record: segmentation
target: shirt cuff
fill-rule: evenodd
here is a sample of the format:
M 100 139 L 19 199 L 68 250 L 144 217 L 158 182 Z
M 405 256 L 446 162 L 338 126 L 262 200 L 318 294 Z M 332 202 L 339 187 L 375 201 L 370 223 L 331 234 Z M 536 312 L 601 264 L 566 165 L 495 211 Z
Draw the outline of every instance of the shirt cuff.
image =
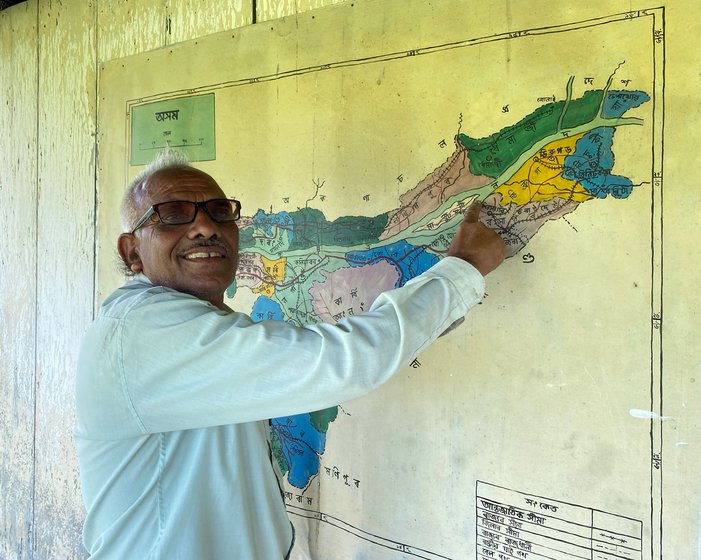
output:
M 445 278 L 451 282 L 464 301 L 465 304 L 468 309 L 482 301 L 485 291 L 485 278 L 474 266 L 459 258 L 449 256 L 444 258 L 423 274 L 429 276 L 439 276 Z M 406 283 L 409 284 L 412 280 Z

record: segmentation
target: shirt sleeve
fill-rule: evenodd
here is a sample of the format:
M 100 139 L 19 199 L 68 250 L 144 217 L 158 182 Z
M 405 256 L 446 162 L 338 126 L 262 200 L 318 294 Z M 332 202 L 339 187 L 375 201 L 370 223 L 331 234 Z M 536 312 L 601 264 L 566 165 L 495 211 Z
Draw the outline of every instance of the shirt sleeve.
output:
M 120 322 L 116 363 L 120 380 L 123 410 L 129 410 L 141 433 L 161 432 L 251 421 L 318 410 L 358 397 L 381 385 L 444 332 L 484 296 L 484 280 L 477 270 L 459 259 L 447 257 L 402 287 L 381 294 L 366 314 L 346 318 L 335 324 L 319 324 L 299 327 L 283 321 L 265 321 L 255 324 L 246 314 L 222 312 L 202 300 L 170 290 L 156 290 L 128 312 Z

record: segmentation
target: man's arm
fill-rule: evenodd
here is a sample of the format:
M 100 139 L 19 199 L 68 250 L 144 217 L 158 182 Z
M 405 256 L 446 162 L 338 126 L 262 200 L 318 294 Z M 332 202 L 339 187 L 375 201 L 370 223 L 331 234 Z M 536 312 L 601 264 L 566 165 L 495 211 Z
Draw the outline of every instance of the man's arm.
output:
M 320 324 L 298 327 L 282 321 L 253 322 L 244 314 L 223 312 L 194 297 L 157 286 L 140 292 L 138 305 L 126 305 L 126 313 L 111 309 L 102 333 L 94 333 L 87 343 L 93 348 L 79 366 L 79 415 L 82 428 L 94 437 L 112 438 L 257 420 L 321 409 L 361 396 L 385 382 L 484 297 L 484 275 L 500 263 L 499 238 L 475 220 L 480 208 L 472 208 L 458 229 L 448 257 L 401 288 L 380 294 L 367 314 L 347 318 L 336 324 Z

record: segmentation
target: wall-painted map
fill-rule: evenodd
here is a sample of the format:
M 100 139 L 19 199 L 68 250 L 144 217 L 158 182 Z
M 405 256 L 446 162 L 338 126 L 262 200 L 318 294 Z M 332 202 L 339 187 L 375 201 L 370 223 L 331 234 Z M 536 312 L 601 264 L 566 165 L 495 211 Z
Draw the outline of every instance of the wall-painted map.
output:
M 486 298 L 460 324 L 374 393 L 325 410 L 270 421 L 272 457 L 284 476 L 284 498 L 297 534 L 294 560 L 554 558 L 657 559 L 661 532 L 662 492 L 662 416 L 661 295 L 664 9 L 595 2 L 555 10 L 550 3 L 370 0 L 353 2 L 144 55 L 128 65 L 130 74 L 150 76 L 148 82 L 125 78 L 127 67 L 113 66 L 101 87 L 123 101 L 104 108 L 125 131 L 123 145 L 100 144 L 107 157 L 100 177 L 132 177 L 139 169 L 128 164 L 133 147 L 166 144 L 174 137 L 168 120 L 159 121 L 144 143 L 130 135 L 130 110 L 150 104 L 187 119 L 185 99 L 214 94 L 214 160 L 193 160 L 242 203 L 240 263 L 235 285 L 228 290 L 228 304 L 258 320 L 281 320 L 299 324 L 334 322 L 366 311 L 378 295 L 429 269 L 445 255 L 455 228 L 474 199 L 482 202 L 481 220 L 504 238 L 509 259 L 487 278 Z M 211 132 L 211 113 L 205 130 L 193 122 L 180 122 L 190 142 Z M 100 208 L 117 207 L 119 194 L 103 187 Z M 120 282 L 111 269 L 98 282 L 105 292 Z M 100 224 L 118 231 L 107 211 Z M 175 66 L 191 68 L 187 76 L 168 71 Z

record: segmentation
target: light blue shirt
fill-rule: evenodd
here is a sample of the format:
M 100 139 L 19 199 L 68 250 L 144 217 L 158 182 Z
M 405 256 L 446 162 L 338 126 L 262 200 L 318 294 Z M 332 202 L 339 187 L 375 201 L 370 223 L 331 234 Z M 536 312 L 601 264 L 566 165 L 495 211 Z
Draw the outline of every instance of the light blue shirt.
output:
M 83 495 L 87 510 L 83 543 L 95 559 L 275 560 L 287 557 L 294 541 L 268 441 L 268 419 L 328 408 L 374 390 L 410 361 L 483 297 L 485 281 L 474 267 L 456 258 L 447 257 L 405 286 L 382 294 L 365 315 L 346 318 L 338 323 L 298 327 L 280 320 L 255 323 L 246 314 L 221 310 L 195 297 L 153 284 L 143 275 L 137 276 L 108 297 L 84 339 L 78 363 L 77 388 L 78 423 L 75 433 Z

